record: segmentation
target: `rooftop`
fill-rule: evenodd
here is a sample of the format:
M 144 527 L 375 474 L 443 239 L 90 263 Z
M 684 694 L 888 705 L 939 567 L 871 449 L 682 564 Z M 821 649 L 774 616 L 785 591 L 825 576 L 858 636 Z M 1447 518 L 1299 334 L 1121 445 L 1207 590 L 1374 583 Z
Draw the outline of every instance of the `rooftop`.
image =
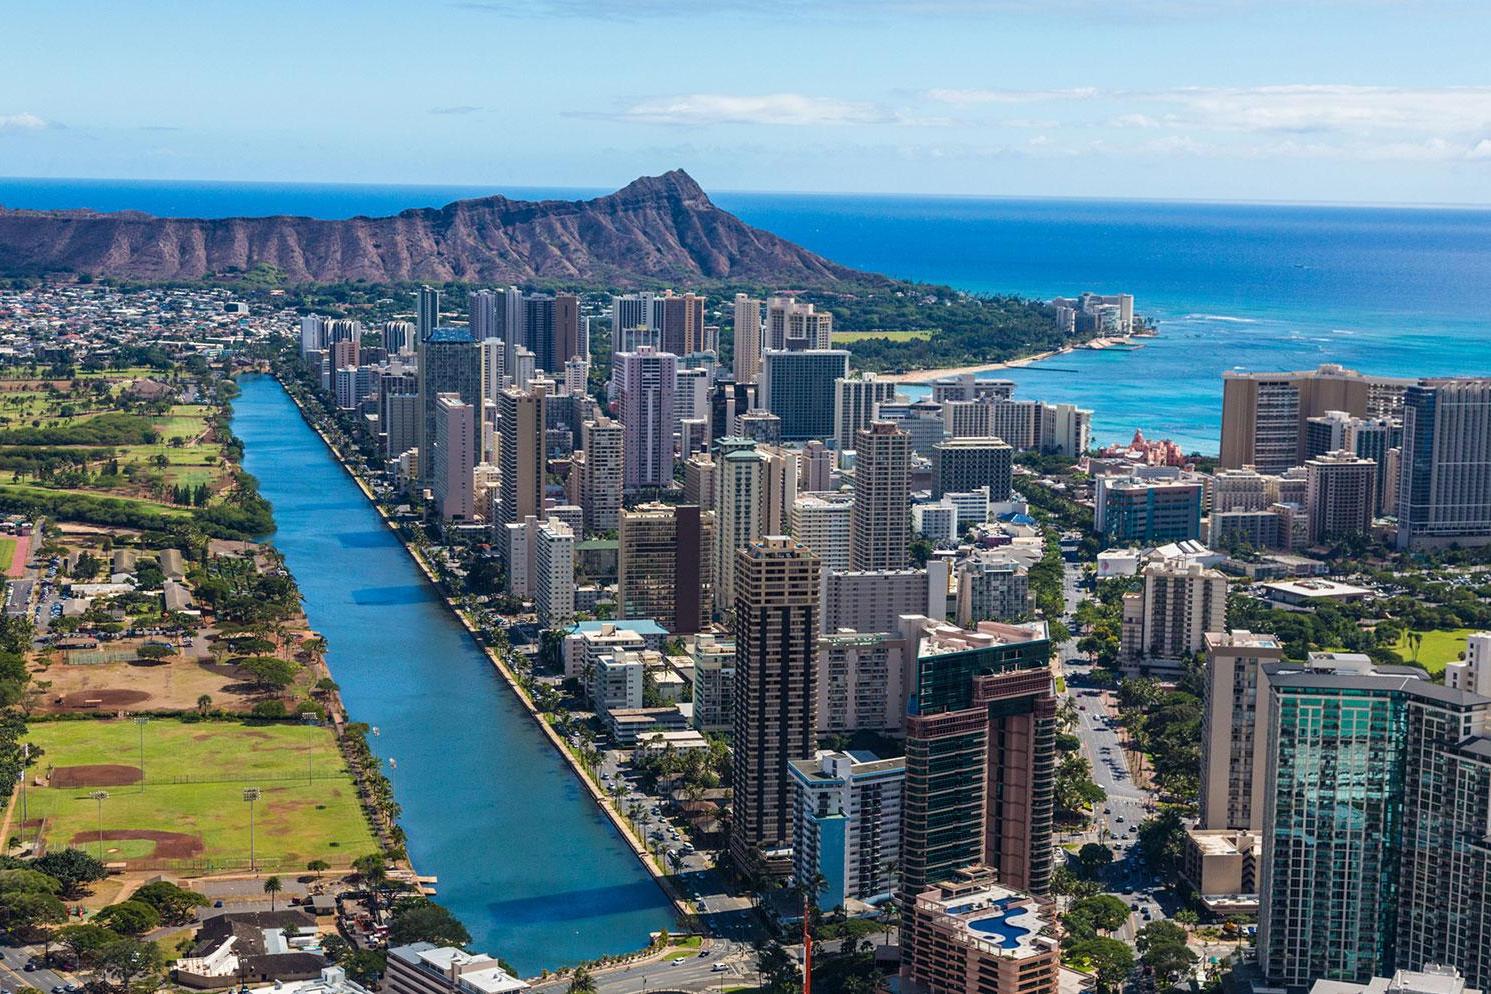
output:
M 1032 898 L 991 882 L 974 890 L 964 886 L 946 886 L 924 893 L 917 898 L 917 906 L 924 911 L 930 911 L 952 927 L 959 940 L 988 954 L 1018 959 L 1046 954 L 1055 949 L 1055 941 L 1039 935 L 1048 924 L 1038 913 Z
M 979 621 L 973 630 L 965 630 L 949 624 L 932 622 L 922 628 L 923 637 L 919 652 L 920 658 L 949 653 L 961 652 L 1001 645 L 1011 645 L 1041 640 L 1048 637 L 1046 622 L 1037 620 L 1018 624 L 989 621 Z

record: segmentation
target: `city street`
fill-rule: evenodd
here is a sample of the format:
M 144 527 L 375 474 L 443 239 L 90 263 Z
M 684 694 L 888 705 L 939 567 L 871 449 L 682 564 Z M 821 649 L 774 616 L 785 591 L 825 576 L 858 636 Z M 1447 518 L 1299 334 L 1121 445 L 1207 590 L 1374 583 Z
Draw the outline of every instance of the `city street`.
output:
M 1092 766 L 1092 779 L 1107 793 L 1107 801 L 1095 814 L 1093 825 L 1082 841 L 1100 841 L 1114 850 L 1114 861 L 1103 877 L 1105 890 L 1119 897 L 1136 910 L 1129 923 L 1117 935 L 1128 940 L 1145 921 L 1146 910 L 1151 918 L 1163 917 L 1165 911 L 1156 896 L 1159 883 L 1143 863 L 1135 846 L 1138 826 L 1147 815 L 1146 806 L 1154 801 L 1150 793 L 1135 783 L 1128 756 L 1124 752 L 1119 734 L 1116 706 L 1111 695 L 1100 690 L 1090 681 L 1091 663 L 1077 650 L 1075 637 L 1059 648 L 1059 669 L 1067 684 L 1066 694 L 1076 702 L 1078 719 L 1074 732 L 1081 742 L 1082 753 Z M 1084 593 L 1079 584 L 1082 575 L 1079 564 L 1064 563 L 1065 624 L 1075 629 L 1074 612 Z
M 55 988 L 78 984 L 77 980 L 65 972 L 48 968 L 39 968 L 33 971 L 24 971 L 25 964 L 34 957 L 39 961 L 43 950 L 38 946 L 25 946 L 3 945 L 0 949 L 0 981 L 0 989 L 12 993 L 28 987 L 48 992 Z
M 702 992 L 756 983 L 754 960 L 749 948 L 731 943 L 715 942 L 704 956 L 697 955 L 614 968 L 593 973 L 598 994 L 642 994 L 671 990 Z M 571 978 L 565 977 L 551 983 L 534 985 L 533 994 L 565 994 Z M 724 969 L 715 970 L 715 964 L 724 964 Z

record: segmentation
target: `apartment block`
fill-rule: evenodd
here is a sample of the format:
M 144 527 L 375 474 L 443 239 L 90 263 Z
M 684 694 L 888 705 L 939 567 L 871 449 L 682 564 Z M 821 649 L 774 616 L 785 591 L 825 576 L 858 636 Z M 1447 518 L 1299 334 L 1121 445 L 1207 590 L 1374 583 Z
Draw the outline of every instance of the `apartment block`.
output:
M 825 910 L 845 906 L 850 900 L 867 901 L 891 897 L 900 854 L 900 825 L 905 768 L 904 758 L 882 759 L 868 752 L 819 752 L 813 759 L 793 761 L 788 765 L 795 793 L 794 876 L 800 880 L 813 880 L 821 875 L 827 886 L 818 896 L 819 907 Z

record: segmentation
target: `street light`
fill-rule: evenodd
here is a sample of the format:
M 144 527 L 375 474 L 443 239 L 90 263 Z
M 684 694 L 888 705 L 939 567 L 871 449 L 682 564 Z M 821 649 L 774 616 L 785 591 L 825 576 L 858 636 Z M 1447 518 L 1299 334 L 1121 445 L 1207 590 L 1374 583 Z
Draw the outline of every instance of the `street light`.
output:
M 250 873 L 255 872 L 255 820 L 254 816 L 255 802 L 260 799 L 262 792 L 259 787 L 243 788 L 242 799 L 249 804 L 250 824 Z
M 143 746 L 143 736 L 145 727 L 149 720 L 147 716 L 140 715 L 134 718 L 138 731 L 139 753 L 140 792 L 144 793 L 145 785 L 145 770 Z
M 98 834 L 98 857 L 101 863 L 103 858 L 102 803 L 110 797 L 109 792 L 102 790 L 95 790 L 89 795 L 96 803 Z

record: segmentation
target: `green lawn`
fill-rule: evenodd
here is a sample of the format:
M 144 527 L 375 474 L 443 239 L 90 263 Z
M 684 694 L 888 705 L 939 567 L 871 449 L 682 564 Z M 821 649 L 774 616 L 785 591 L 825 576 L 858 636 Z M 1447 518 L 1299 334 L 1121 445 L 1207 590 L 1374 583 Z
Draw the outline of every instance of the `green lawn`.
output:
M 1418 652 L 1417 663 L 1432 674 L 1442 673 L 1447 663 L 1457 661 L 1465 650 L 1468 635 L 1474 633 L 1477 629 L 1464 628 L 1453 630 L 1422 631 L 1423 640 Z M 1413 653 L 1406 631 L 1392 647 L 1406 661 L 1413 662 Z
M 833 331 L 832 336 L 832 343 L 852 343 L 867 339 L 885 339 L 895 342 L 903 342 L 932 339 L 933 333 L 932 329 L 915 329 L 911 330 Z
M 17 540 L 13 538 L 0 538 L 0 573 L 2 573 L 11 567 L 17 547 Z
M 44 817 L 43 839 L 51 849 L 73 843 L 91 852 L 98 851 L 99 804 L 89 796 L 98 789 L 109 793 L 102 803 L 102 858 L 108 861 L 151 858 L 156 843 L 148 839 L 109 839 L 110 832 L 166 832 L 179 834 L 178 845 L 200 840 L 200 851 L 191 856 L 170 854 L 187 861 L 182 870 L 246 867 L 249 851 L 249 806 L 242 797 L 245 788 L 258 787 L 263 793 L 254 805 L 256 858 L 262 867 L 284 871 L 302 870 L 309 859 L 321 858 L 339 867 L 377 848 L 357 800 L 356 791 L 329 729 L 303 725 L 250 725 L 222 722 L 187 723 L 168 719 L 151 719 L 143 728 L 145 784 L 27 787 L 29 815 Z M 140 768 L 140 730 L 133 721 L 83 721 L 32 723 L 28 739 L 46 751 L 31 775 L 78 766 L 108 765 Z

